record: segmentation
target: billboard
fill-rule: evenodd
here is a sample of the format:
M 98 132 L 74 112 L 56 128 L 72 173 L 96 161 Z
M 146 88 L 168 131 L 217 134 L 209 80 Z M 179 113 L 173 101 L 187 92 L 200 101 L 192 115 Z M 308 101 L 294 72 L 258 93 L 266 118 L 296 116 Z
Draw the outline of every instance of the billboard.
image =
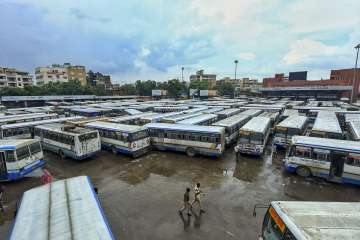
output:
M 297 72 L 289 72 L 289 81 L 298 80 L 307 80 L 307 71 L 301 71 Z

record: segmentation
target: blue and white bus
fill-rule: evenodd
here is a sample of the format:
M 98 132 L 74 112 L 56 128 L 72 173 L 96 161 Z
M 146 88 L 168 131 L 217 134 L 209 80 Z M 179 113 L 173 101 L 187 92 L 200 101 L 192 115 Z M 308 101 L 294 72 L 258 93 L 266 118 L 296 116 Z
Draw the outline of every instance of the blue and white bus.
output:
M 20 139 L 16 140 L 0 140 L 0 181 L 10 181 L 20 179 L 36 169 L 42 167 L 45 163 L 41 146 L 40 142 L 38 140 L 30 139 Z
M 230 109 L 226 109 L 221 111 L 219 111 L 214 114 L 218 115 L 218 119 L 221 120 L 232 116 L 237 114 L 241 112 L 241 110 L 240 109 L 232 108 L 228 108 Z
M 311 130 L 310 136 L 315 137 L 329 138 L 336 139 L 343 139 L 343 133 L 341 127 L 337 118 L 335 112 L 323 111 L 319 111 L 315 120 L 315 122 Z
M 88 177 L 84 176 L 80 176 L 57 181 L 28 190 L 23 195 L 14 221 L 8 237 L 9 240 L 28 240 L 32 239 L 36 240 L 55 239 L 100 240 L 114 240 L 115 238 L 110 228 L 93 186 Z
M 224 128 L 220 127 L 177 124 L 159 123 L 152 123 L 145 125 L 149 130 L 151 141 L 153 146 L 160 150 L 168 150 L 184 152 L 189 156 L 202 155 L 216 157 L 221 156 L 225 148 L 225 133 Z
M 73 159 L 80 160 L 88 158 L 93 156 L 97 154 L 101 149 L 100 137 L 98 131 L 80 127 L 76 127 L 75 125 L 70 125 L 58 123 L 48 124 L 37 126 L 35 128 L 34 134 L 34 138 L 40 140 L 44 149 L 57 153 L 62 159 L 68 157 Z
M 304 116 L 298 116 L 294 115 L 287 118 L 275 126 L 275 130 L 273 142 L 277 147 L 283 148 L 288 147 L 290 143 L 293 136 L 296 135 L 303 135 L 307 127 L 308 121 L 308 117 Z
M 293 136 L 287 155 L 284 160 L 284 164 L 286 171 L 296 173 L 300 176 L 305 177 L 314 176 L 324 178 L 330 181 L 341 183 L 345 183 L 360 184 L 360 142 L 343 140 L 312 137 L 304 136 Z
M 225 129 L 225 139 L 226 145 L 229 145 L 237 141 L 237 139 L 239 135 L 239 129 L 248 122 L 251 118 L 252 117 L 248 115 L 244 115 L 241 113 L 238 114 L 230 117 L 219 121 L 212 124 L 212 126 L 224 127 Z
M 177 124 L 182 124 L 199 125 L 211 125 L 211 124 L 216 122 L 218 118 L 218 115 L 214 114 L 201 114 L 201 115 L 190 118 L 177 122 Z
M 107 122 L 96 121 L 84 125 L 86 128 L 95 129 L 99 131 L 101 138 L 101 144 L 104 149 L 108 149 L 115 153 L 121 153 L 129 155 L 133 157 L 138 157 L 146 153 L 150 150 L 150 139 L 148 130 L 144 126 L 129 125 Z

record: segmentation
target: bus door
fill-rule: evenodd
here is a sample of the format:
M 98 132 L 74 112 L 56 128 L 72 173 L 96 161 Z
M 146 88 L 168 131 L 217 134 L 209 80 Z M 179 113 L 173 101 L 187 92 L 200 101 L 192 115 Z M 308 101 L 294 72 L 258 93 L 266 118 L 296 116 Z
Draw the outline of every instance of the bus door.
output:
M 342 177 L 344 168 L 344 164 L 347 157 L 347 154 L 343 152 L 335 151 L 333 151 L 331 155 L 331 164 L 329 174 L 329 179 L 338 180 Z
M 7 177 L 7 171 L 6 167 L 5 156 L 4 152 L 0 152 L 0 180 L 2 179 L 6 179 Z

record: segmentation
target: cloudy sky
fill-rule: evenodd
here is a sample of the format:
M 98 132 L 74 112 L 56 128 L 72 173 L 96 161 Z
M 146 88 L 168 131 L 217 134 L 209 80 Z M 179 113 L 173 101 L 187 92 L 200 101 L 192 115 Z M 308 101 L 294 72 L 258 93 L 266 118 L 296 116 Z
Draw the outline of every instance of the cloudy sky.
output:
M 234 76 L 234 59 L 239 59 L 238 75 L 242 77 L 258 77 L 271 76 L 276 72 L 282 72 L 308 70 L 310 79 L 327 78 L 331 69 L 353 67 L 355 56 L 354 44 L 360 42 L 360 0 L 162 0 L 65 0 L 59 1 L 47 0 L 0 0 L 0 66 L 15 67 L 33 72 L 35 67 L 58 63 L 69 62 L 111 75 L 113 80 L 121 83 L 133 81 L 137 79 L 152 79 L 161 81 L 181 76 L 181 67 L 185 66 L 185 77 L 199 69 L 222 76 Z

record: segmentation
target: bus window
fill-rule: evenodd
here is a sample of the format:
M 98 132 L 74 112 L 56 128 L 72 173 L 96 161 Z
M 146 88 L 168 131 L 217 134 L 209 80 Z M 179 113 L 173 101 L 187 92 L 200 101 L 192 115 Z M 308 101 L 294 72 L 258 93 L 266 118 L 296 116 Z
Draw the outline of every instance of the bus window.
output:
M 295 153 L 297 157 L 310 158 L 311 152 L 311 148 L 305 147 L 296 146 L 296 153 Z
M 360 154 L 350 153 L 348 156 L 347 161 L 346 159 L 346 164 L 353 166 L 355 166 L 360 167 Z
M 284 235 L 283 240 L 296 240 L 295 236 L 288 230 L 290 229 L 287 229 Z
M 14 162 L 15 160 L 15 158 L 14 151 L 5 151 L 5 156 L 6 162 Z
M 318 149 L 314 148 L 313 151 L 313 159 L 321 161 L 324 161 L 329 162 L 329 158 L 330 152 L 329 150 Z
M 29 150 L 28 146 L 24 146 L 26 147 L 22 147 L 16 150 L 17 158 L 19 160 L 25 159 L 26 158 L 30 156 Z
M 40 143 L 38 142 L 36 143 L 34 143 L 29 146 L 30 148 L 31 153 L 34 154 L 35 154 L 41 151 Z

